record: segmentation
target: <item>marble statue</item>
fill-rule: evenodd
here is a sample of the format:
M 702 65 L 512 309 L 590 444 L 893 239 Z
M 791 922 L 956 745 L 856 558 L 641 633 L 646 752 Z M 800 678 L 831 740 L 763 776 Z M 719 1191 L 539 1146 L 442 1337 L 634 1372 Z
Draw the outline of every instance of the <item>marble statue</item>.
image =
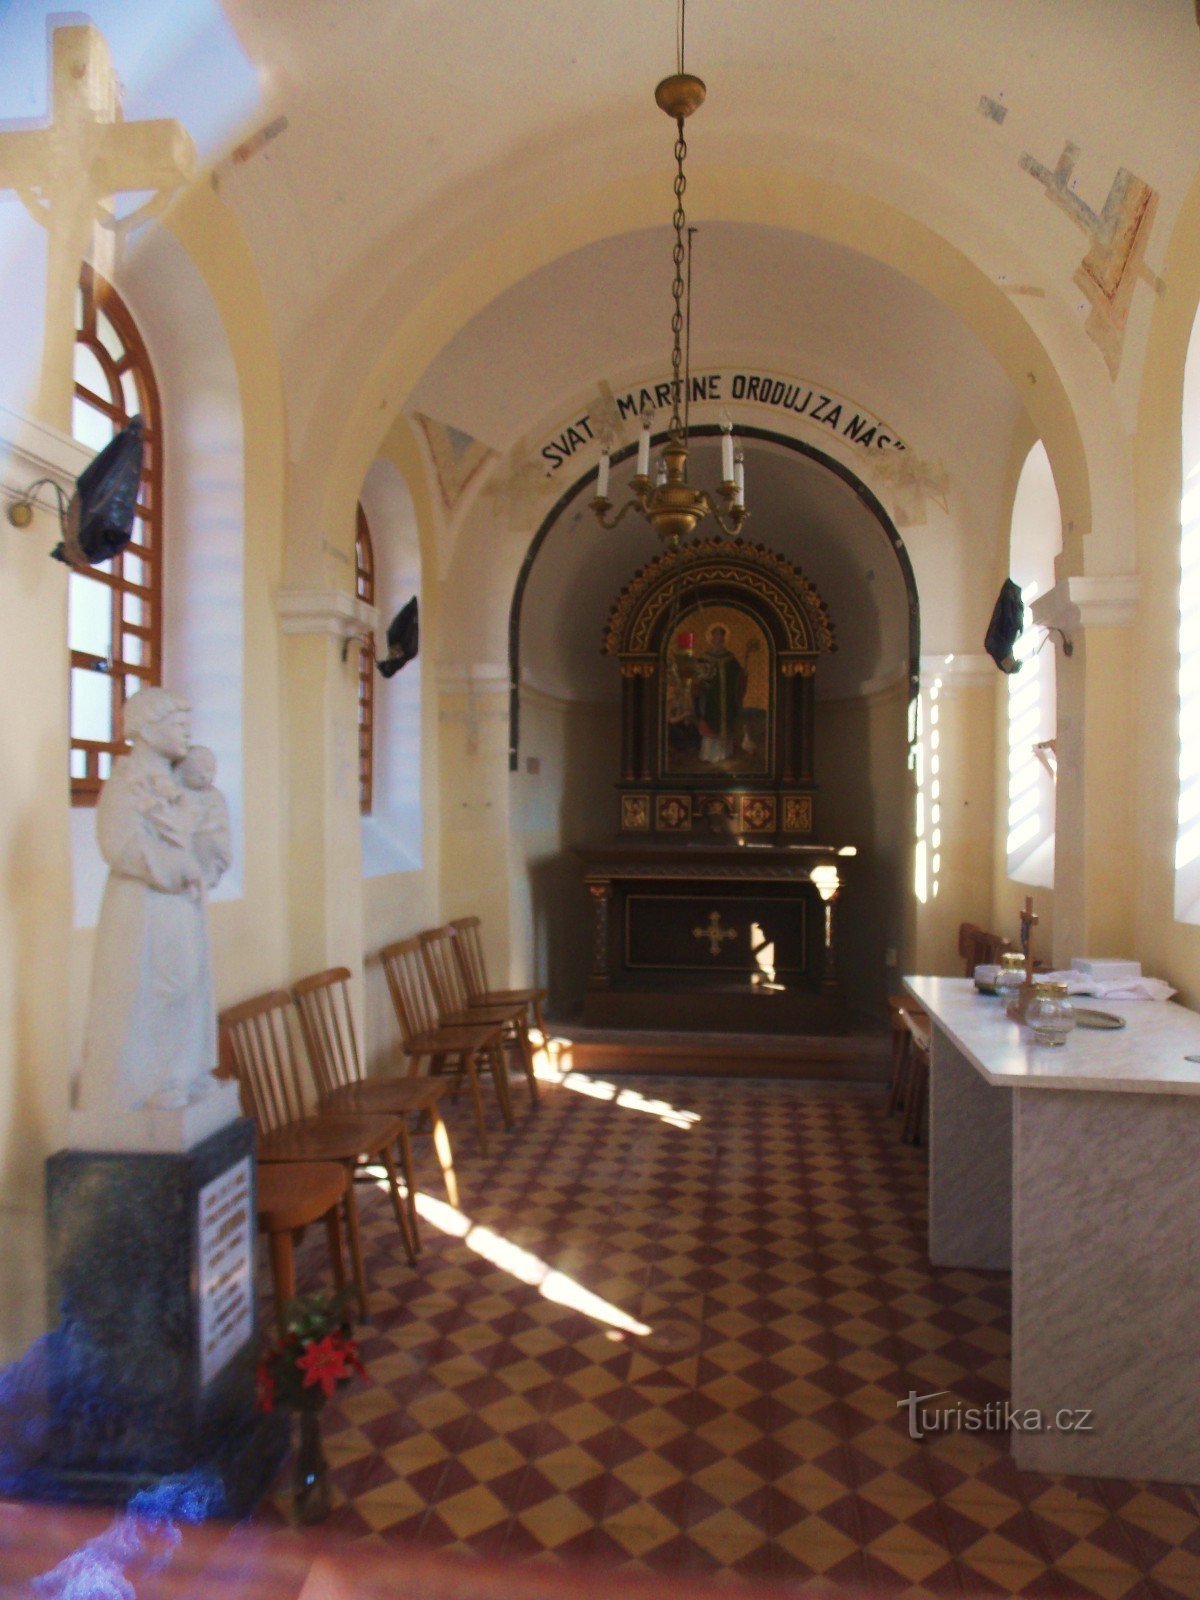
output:
M 228 806 L 222 794 L 213 786 L 217 758 L 206 746 L 192 745 L 174 770 L 188 793 L 184 797 L 192 815 L 192 844 L 206 890 L 213 888 L 231 864 L 231 842 Z
M 230 864 L 229 822 L 224 799 L 212 785 L 216 762 L 208 749 L 191 746 L 188 702 L 158 686 L 136 692 L 124 705 L 124 725 L 132 753 L 116 760 L 97 807 L 97 840 L 109 870 L 97 928 L 80 1094 L 82 1112 L 116 1114 L 142 1109 L 175 1111 L 204 1100 L 219 1088 L 211 1075 L 217 1063 L 216 1023 L 207 920 L 207 894 Z

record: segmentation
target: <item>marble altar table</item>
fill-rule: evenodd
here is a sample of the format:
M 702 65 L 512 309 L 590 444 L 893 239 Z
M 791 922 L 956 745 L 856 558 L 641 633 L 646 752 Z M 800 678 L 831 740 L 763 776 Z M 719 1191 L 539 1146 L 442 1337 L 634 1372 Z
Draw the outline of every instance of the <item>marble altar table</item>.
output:
M 1200 1483 L 1200 1061 L 1200 1015 L 1172 1003 L 1102 1003 L 1127 1021 L 1124 1031 L 1075 1030 L 1062 1048 L 1035 1046 L 1030 1033 L 1006 1017 L 1004 1000 L 978 995 L 969 979 L 909 977 L 904 985 L 932 1017 L 930 1092 L 930 1258 L 937 1265 L 1012 1270 L 1012 1402 L 1016 1412 L 1039 1411 L 1043 1430 L 1012 1432 L 1016 1465 L 1038 1471 Z M 1058 1412 L 1090 1410 L 1089 1431 L 1055 1429 Z

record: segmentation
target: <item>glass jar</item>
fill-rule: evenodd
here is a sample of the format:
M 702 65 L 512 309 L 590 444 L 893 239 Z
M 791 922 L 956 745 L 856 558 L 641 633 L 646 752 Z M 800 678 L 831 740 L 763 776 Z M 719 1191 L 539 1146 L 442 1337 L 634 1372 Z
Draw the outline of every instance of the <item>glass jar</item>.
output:
M 1000 970 L 996 980 L 997 987 L 1012 990 L 1020 987 L 1025 978 L 1025 957 L 1020 951 L 1006 952 L 1001 954 L 999 965 Z
M 1033 1030 L 1034 1042 L 1041 1045 L 1058 1046 L 1065 1044 L 1067 1036 L 1076 1024 L 1076 1018 L 1070 1002 L 1066 982 L 1034 982 L 1034 992 L 1027 1007 L 1025 1022 Z

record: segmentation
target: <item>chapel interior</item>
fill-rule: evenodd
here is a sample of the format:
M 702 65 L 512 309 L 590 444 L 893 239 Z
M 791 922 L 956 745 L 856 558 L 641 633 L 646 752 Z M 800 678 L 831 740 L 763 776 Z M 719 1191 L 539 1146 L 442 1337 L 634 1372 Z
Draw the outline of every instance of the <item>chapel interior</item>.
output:
M 0 12 L 0 1597 L 677 1594 L 938 1595 L 1197 1600 L 1200 1584 L 1200 1361 L 1196 1353 L 1200 1007 L 1200 4 L 1190 0 L 616 1 L 539 6 L 441 0 L 92 0 L 80 14 L 22 0 Z M 361 1366 L 308 1377 L 297 1408 L 262 1378 L 294 1308 L 337 1287 Z M 1029 1011 L 1078 960 L 1134 965 L 1149 999 L 1111 992 L 1120 1032 L 1030 1036 Z M 140 415 L 125 550 L 87 554 L 79 475 Z M 1032 1437 L 1010 1413 L 1016 1400 L 1095 1411 L 1095 1438 Z M 118 825 L 199 863 L 178 883 L 120 854 Z M 1020 1021 L 971 986 L 1009 955 Z M 1020 591 L 1021 630 L 992 648 L 1004 580 Z M 949 1398 L 922 1431 L 915 1402 Z

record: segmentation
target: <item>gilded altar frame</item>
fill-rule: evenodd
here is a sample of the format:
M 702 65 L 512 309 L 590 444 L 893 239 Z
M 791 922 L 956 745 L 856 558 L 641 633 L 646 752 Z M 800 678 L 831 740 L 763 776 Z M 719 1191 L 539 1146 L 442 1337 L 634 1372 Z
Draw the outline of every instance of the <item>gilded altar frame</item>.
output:
M 820 656 L 836 649 L 833 625 L 822 597 L 801 571 L 781 555 L 761 545 L 712 538 L 661 555 L 638 570 L 610 610 L 601 652 L 618 658 L 622 679 L 622 736 L 618 787 L 621 833 L 628 835 L 753 835 L 762 838 L 804 838 L 814 828 L 813 713 L 814 676 Z

